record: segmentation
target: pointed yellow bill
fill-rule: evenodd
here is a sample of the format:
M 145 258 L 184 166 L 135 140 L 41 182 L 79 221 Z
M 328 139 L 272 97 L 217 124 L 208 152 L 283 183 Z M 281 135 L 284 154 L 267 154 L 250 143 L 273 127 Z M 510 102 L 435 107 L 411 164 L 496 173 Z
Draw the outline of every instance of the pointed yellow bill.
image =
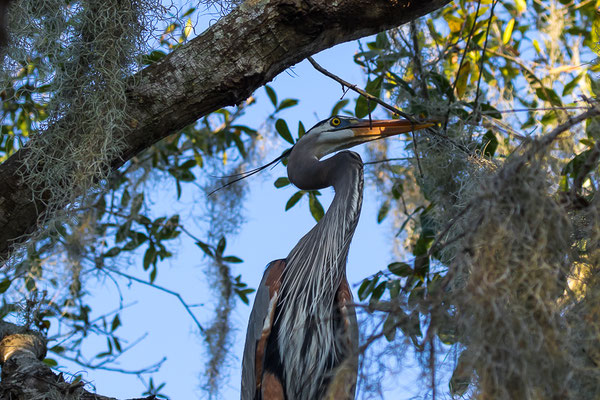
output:
M 413 123 L 405 119 L 398 119 L 396 120 L 361 120 L 354 123 L 349 127 L 354 133 L 355 137 L 364 137 L 364 139 L 369 140 L 396 135 L 434 126 L 437 124 L 432 122 Z

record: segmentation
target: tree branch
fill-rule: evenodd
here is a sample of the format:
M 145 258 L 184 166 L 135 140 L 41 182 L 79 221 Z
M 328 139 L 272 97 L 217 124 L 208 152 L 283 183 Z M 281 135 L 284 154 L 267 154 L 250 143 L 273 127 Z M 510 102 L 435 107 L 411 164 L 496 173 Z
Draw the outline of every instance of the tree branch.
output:
M 22 400 L 38 398 L 94 400 L 117 400 L 115 399 L 95 394 L 85 390 L 82 381 L 66 382 L 61 374 L 57 375 L 53 373 L 49 366 L 43 363 L 47 350 L 46 341 L 42 334 L 4 321 L 0 320 L 0 365 L 2 369 L 0 384 L 0 399 Z M 144 400 L 152 400 L 155 396 L 150 396 Z
M 354 84 L 348 82 L 336 75 L 327 70 L 315 61 L 312 57 L 308 57 L 307 59 L 313 66 L 316 70 L 336 81 L 343 86 L 348 88 L 354 91 L 364 97 L 370 101 L 374 101 L 393 113 L 402 117 L 412 122 L 416 123 L 413 117 L 403 112 L 399 109 L 389 104 L 361 89 Z
M 255 90 L 271 80 L 281 72 L 309 56 L 329 47 L 398 26 L 443 6 L 450 0 L 425 0 L 421 1 L 399 0 L 347 0 L 332 2 L 317 0 L 294 1 L 290 0 L 266 0 L 258 2 L 246 2 L 197 37 L 156 63 L 149 66 L 130 79 L 131 85 L 127 93 L 128 99 L 129 129 L 122 152 L 112 160 L 111 167 L 115 170 L 141 151 L 163 138 L 180 130 L 205 115 L 220 108 L 242 102 Z M 31 190 L 22 183 L 17 174 L 26 149 L 21 149 L 0 166 L 0 260 L 10 254 L 11 245 L 23 240 L 23 236 L 33 231 L 45 211 L 43 199 L 35 198 Z

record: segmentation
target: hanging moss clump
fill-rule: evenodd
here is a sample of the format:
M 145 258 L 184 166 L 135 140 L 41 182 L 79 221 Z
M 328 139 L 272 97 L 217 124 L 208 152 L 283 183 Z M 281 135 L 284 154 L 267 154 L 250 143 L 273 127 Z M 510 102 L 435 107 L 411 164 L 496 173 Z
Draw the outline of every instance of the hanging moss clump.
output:
M 19 175 L 31 189 L 36 200 L 42 202 L 47 210 L 39 226 L 48 225 L 80 207 L 85 201 L 85 194 L 107 180 L 111 171 L 110 164 L 122 149 L 124 136 L 128 129 L 126 89 L 134 82 L 127 78 L 138 68 L 138 60 L 147 45 L 145 36 L 151 31 L 153 11 L 161 4 L 156 0 L 88 0 L 74 1 L 52 0 L 18 0 L 12 2 L 8 14 L 10 39 L 0 74 L 0 85 L 5 95 L 14 94 L 14 98 L 4 101 L 18 101 L 23 90 L 29 90 L 35 100 L 43 105 L 43 111 L 31 116 L 34 122 L 32 129 L 23 140 L 27 143 Z

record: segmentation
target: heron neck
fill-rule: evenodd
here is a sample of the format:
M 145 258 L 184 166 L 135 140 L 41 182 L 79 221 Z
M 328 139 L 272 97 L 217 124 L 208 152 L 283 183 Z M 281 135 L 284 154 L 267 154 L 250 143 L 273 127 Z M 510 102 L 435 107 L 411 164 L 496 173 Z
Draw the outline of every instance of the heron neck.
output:
M 350 243 L 357 225 L 362 205 L 363 183 L 363 168 L 361 159 L 356 153 L 344 152 L 335 160 L 331 158 L 309 167 L 313 172 L 319 172 L 318 168 L 327 169 L 327 184 L 334 187 L 335 193 L 334 199 L 323 217 L 298 243 L 290 253 L 287 259 L 286 273 L 284 279 L 284 296 L 295 298 L 310 298 L 313 306 L 321 300 L 325 302 L 331 301 L 345 275 L 345 269 Z
M 300 240 L 287 257 L 280 294 L 278 319 L 279 331 L 287 333 L 277 337 L 281 354 L 286 354 L 281 359 L 285 373 L 287 398 L 320 399 L 323 380 L 333 366 L 337 365 L 346 355 L 344 346 L 337 335 L 334 326 L 336 308 L 333 307 L 338 289 L 345 278 L 345 268 L 350 243 L 357 224 L 362 203 L 363 181 L 363 171 L 361 159 L 356 153 L 344 152 L 324 161 L 308 160 L 291 175 L 312 184 L 318 181 L 310 176 L 320 177 L 319 187 L 334 186 L 335 196 L 329 208 L 321 220 Z M 321 380 L 317 384 L 305 385 L 306 380 L 310 375 Z

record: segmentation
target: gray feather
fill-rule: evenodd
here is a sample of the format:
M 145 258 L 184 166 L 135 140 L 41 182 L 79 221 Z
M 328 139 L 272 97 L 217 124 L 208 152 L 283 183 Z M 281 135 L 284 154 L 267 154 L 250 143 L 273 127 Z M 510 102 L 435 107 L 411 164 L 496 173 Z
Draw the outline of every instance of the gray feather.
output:
M 255 367 L 256 345 L 261 336 L 265 319 L 267 315 L 270 301 L 269 289 L 266 285 L 266 281 L 272 266 L 274 262 L 271 262 L 266 269 L 260 284 L 257 290 L 252 310 L 249 319 L 246 337 L 246 341 L 243 355 L 242 370 L 241 400 L 254 400 L 256 386 Z

